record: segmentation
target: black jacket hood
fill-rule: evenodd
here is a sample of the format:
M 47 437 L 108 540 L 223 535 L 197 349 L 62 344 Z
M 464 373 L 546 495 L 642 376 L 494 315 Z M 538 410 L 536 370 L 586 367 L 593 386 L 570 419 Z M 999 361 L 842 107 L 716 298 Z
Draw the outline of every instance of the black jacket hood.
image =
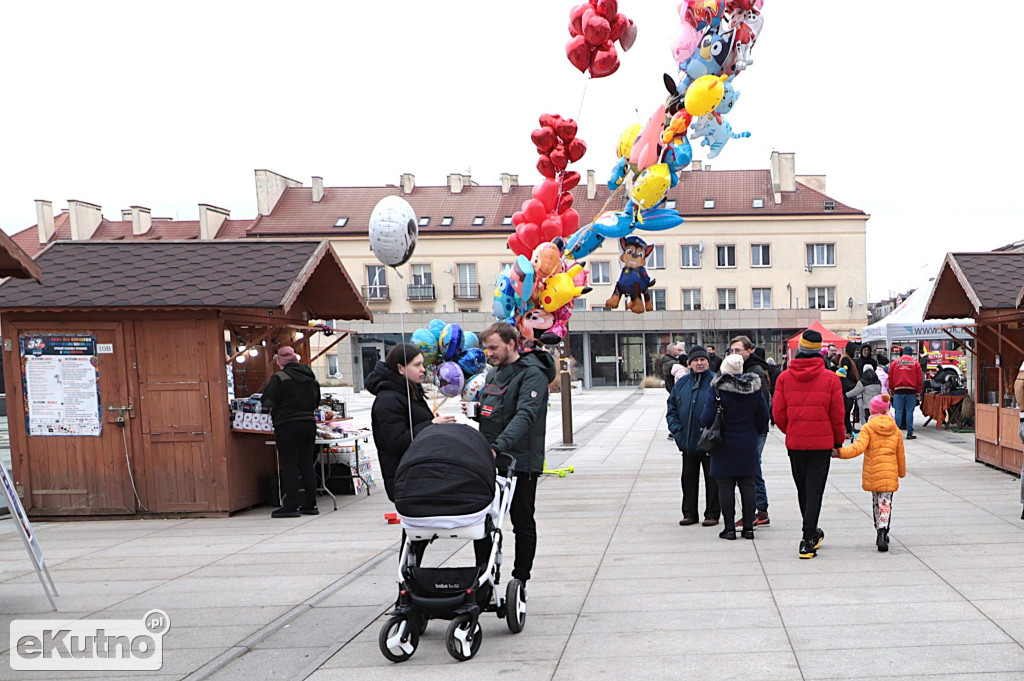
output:
M 539 350 L 534 350 L 521 355 L 517 363 L 523 363 L 529 366 L 535 366 L 541 369 L 545 374 L 549 383 L 555 380 L 558 374 L 556 364 L 551 354 L 545 351 Z
M 292 379 L 300 383 L 308 383 L 312 381 L 316 381 L 316 377 L 312 369 L 308 366 L 299 362 L 291 362 L 281 369 L 286 372 Z
M 378 395 L 385 391 L 391 390 L 406 394 L 408 387 L 408 381 L 402 376 L 390 370 L 383 361 L 379 361 L 364 383 L 366 388 L 372 395 Z

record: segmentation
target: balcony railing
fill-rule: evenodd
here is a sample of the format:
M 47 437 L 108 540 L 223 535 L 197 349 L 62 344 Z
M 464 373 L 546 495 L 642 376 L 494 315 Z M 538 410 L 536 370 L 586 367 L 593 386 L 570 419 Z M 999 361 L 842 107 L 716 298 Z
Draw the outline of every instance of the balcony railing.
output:
M 362 289 L 362 294 L 364 299 L 369 302 L 385 302 L 390 301 L 389 288 L 387 285 L 365 285 L 361 287 Z
M 477 283 L 457 283 L 453 285 L 453 296 L 455 300 L 481 300 L 480 285 Z
M 407 299 L 411 301 L 431 301 L 436 299 L 434 284 L 409 284 L 407 287 Z

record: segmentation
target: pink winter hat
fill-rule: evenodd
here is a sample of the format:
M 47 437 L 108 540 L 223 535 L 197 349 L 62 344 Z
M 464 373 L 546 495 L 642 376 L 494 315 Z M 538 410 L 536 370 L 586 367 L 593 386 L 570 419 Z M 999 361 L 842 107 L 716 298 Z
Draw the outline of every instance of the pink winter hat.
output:
M 870 403 L 870 411 L 872 415 L 888 413 L 891 399 L 888 394 L 882 394 L 873 398 Z

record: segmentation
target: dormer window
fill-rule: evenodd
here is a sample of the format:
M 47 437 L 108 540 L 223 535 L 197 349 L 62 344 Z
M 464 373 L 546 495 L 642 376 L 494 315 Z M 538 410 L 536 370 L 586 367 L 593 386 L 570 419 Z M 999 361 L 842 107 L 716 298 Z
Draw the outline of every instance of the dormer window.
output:
M 715 209 L 715 199 L 711 199 L 704 199 L 703 206 L 704 209 Z
M 429 216 L 419 217 L 418 226 L 420 227 L 424 227 L 429 225 L 430 221 L 430 217 Z
M 676 200 L 667 200 L 665 206 L 666 210 L 667 209 L 673 210 L 676 209 Z
M 511 215 L 507 215 L 505 216 L 504 216 L 501 224 L 504 226 L 512 225 L 512 217 Z
M 764 198 L 753 198 L 752 201 L 752 209 L 760 209 L 764 208 Z
M 473 218 L 472 225 L 475 226 L 481 226 L 483 225 L 485 220 L 485 216 L 476 216 Z
M 451 216 L 444 216 L 441 221 L 440 225 L 444 227 L 451 226 L 453 221 L 453 217 Z
M 832 200 L 824 200 L 823 203 L 823 207 L 825 211 L 836 211 L 836 202 Z
M 347 217 L 339 217 L 334 224 L 334 228 L 342 228 L 346 226 L 349 218 Z

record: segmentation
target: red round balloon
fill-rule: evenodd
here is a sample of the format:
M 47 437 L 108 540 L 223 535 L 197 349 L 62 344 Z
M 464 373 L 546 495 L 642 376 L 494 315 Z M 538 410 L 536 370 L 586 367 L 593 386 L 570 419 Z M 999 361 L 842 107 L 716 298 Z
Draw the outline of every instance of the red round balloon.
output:
M 579 227 L 579 213 L 574 209 L 570 208 L 561 214 L 562 230 L 562 236 L 565 238 L 569 238 L 576 232 Z
M 532 194 L 534 198 L 542 202 L 547 213 L 554 211 L 559 199 L 559 194 L 558 183 L 552 179 L 546 179 L 532 187 Z
M 529 199 L 523 205 L 523 212 L 527 223 L 531 223 L 540 224 L 548 214 L 548 210 L 545 206 L 543 202 L 537 199 Z
M 556 215 L 552 215 L 543 221 L 541 225 L 541 233 L 545 242 L 550 241 L 557 237 L 561 236 L 563 227 L 561 218 Z
M 528 257 L 532 254 L 532 249 L 528 249 L 522 242 L 518 234 L 510 234 L 507 240 L 507 244 L 510 250 L 517 255 L 524 255 Z
M 515 211 L 512 216 L 512 225 L 517 226 L 525 221 L 525 218 L 522 211 Z
M 599 46 L 604 44 L 609 38 L 611 31 L 609 21 L 591 10 L 588 10 L 583 19 L 583 34 L 587 43 L 593 46 Z

